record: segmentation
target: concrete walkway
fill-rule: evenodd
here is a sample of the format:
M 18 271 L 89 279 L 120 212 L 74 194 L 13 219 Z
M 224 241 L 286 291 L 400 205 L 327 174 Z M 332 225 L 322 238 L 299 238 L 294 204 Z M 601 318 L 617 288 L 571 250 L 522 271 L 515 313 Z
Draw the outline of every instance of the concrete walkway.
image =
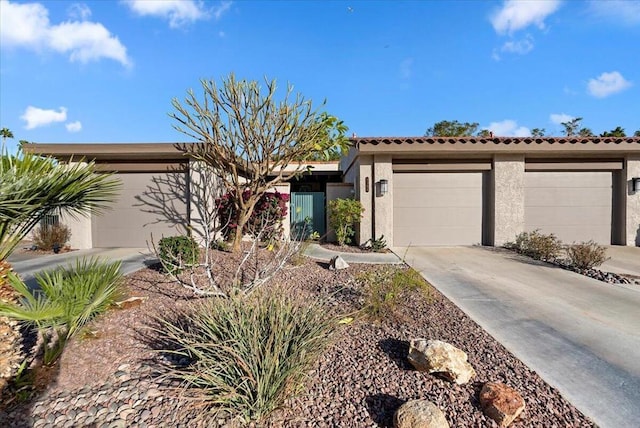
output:
M 522 361 L 601 427 L 622 427 L 639 426 L 640 414 L 640 289 L 614 286 L 571 272 L 519 256 L 505 250 L 478 247 L 426 248 L 409 248 L 406 258 L 407 263 L 422 273 L 425 278 Z M 404 254 L 406 248 L 395 248 L 397 254 Z
M 12 255 L 9 259 L 15 271 L 20 274 L 23 280 L 29 285 L 35 284 L 35 280 L 34 275 L 41 271 L 54 269 L 61 266 L 65 267 L 75 263 L 77 259 L 96 257 L 108 261 L 114 261 L 118 260 L 122 261 L 121 272 L 126 275 L 158 262 L 156 257 L 146 248 L 92 248 L 94 249 L 80 250 L 60 254 L 46 255 L 31 255 L 32 257 L 25 257 L 25 253 L 19 255 L 15 259 Z
M 398 264 L 403 262 L 395 253 L 379 253 L 371 252 L 361 253 L 339 252 L 326 249 L 319 244 L 311 243 L 304 252 L 305 255 L 314 259 L 329 262 L 334 256 L 338 255 L 348 263 L 381 264 Z
M 610 259 L 606 261 L 599 268 L 600 270 L 622 274 L 632 275 L 640 278 L 640 247 L 620 246 L 607 246 L 607 255 Z

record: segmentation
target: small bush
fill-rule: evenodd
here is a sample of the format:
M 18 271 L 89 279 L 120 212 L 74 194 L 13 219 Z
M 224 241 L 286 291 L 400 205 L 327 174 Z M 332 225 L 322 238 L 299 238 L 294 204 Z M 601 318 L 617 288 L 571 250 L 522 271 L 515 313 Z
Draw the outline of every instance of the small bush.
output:
M 58 249 L 64 247 L 68 242 L 71 236 L 71 232 L 68 226 L 61 224 L 57 225 L 47 225 L 38 227 L 34 230 L 32 238 L 34 243 L 39 249 L 47 251 L 54 250 L 54 246 L 58 248 Z
M 571 245 L 567 249 L 568 260 L 571 265 L 579 269 L 590 269 L 602 265 L 607 260 L 605 247 L 599 245 L 593 241 L 589 241 Z
M 173 274 L 177 274 L 181 272 L 186 268 L 194 265 L 198 262 L 199 252 L 198 244 L 192 237 L 186 236 L 176 236 L 172 237 L 164 237 L 159 242 L 159 250 L 158 255 L 161 261 L 163 267 L 167 273 Z
M 420 273 L 411 268 L 407 269 L 400 269 L 393 267 L 386 267 L 359 275 L 357 279 L 364 284 L 365 290 L 365 302 L 362 310 L 372 319 L 380 321 L 389 315 L 393 315 L 397 311 L 397 307 L 410 292 L 421 291 L 429 303 L 433 298 L 432 289 Z
M 369 249 L 375 252 L 380 252 L 386 249 L 387 248 L 387 244 L 383 234 L 381 237 L 377 239 L 373 239 L 373 238 L 368 240 L 363 247 L 367 249 Z
M 360 221 L 364 209 L 359 201 L 352 199 L 336 199 L 329 202 L 329 206 L 328 213 L 330 226 L 334 229 L 339 246 L 351 243 L 352 238 L 355 234 L 355 225 Z
M 320 304 L 298 301 L 284 293 L 271 291 L 251 299 L 233 298 L 222 300 L 211 300 L 180 316 L 175 320 L 160 320 L 161 333 L 175 348 L 167 352 L 190 362 L 170 369 L 169 377 L 182 381 L 188 395 L 198 399 L 198 406 L 204 405 L 207 410 L 201 413 L 202 418 L 216 417 L 219 412 L 228 412 L 234 415 L 240 415 L 246 422 L 260 419 L 282 404 L 289 394 L 297 387 L 307 371 L 325 347 L 335 326 L 334 320 L 326 317 L 326 311 Z
M 520 253 L 538 260 L 553 262 L 557 259 L 562 249 L 562 242 L 552 233 L 547 235 L 540 233 L 540 229 L 537 229 L 531 232 L 523 232 L 518 235 L 514 243 L 508 243 L 504 246 Z

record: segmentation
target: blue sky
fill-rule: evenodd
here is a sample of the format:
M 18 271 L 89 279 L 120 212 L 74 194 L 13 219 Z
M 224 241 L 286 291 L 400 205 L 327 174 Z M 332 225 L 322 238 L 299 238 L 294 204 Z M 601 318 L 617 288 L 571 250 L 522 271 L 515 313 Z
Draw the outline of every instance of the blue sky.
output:
M 171 99 L 183 99 L 189 88 L 199 91 L 201 78 L 218 80 L 233 71 L 239 79 L 276 79 L 283 90 L 287 82 L 320 107 L 344 120 L 357 136 L 418 136 L 440 119 L 476 122 L 500 136 L 527 135 L 532 128 L 545 128 L 548 134 L 561 135 L 561 121 L 583 116 L 583 125 L 599 133 L 622 125 L 629 135 L 640 128 L 640 1 L 513 1 L 340 1 L 310 2 L 143 0 L 69 2 L 65 1 L 0 1 L 0 126 L 12 129 L 16 139 L 40 142 L 155 142 L 184 140 L 183 136 L 172 128 Z

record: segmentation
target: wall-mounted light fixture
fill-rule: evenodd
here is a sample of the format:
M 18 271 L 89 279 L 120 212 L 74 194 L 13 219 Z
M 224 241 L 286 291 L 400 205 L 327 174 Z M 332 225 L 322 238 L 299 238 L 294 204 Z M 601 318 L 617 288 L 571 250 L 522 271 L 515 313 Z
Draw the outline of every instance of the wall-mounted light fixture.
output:
M 631 179 L 632 185 L 632 191 L 635 192 L 639 192 L 640 190 L 640 177 L 635 177 Z
M 388 191 L 388 180 L 386 179 L 381 179 L 380 182 L 380 194 L 383 195 L 387 193 Z
M 365 192 L 368 193 L 369 191 L 369 177 L 365 177 Z

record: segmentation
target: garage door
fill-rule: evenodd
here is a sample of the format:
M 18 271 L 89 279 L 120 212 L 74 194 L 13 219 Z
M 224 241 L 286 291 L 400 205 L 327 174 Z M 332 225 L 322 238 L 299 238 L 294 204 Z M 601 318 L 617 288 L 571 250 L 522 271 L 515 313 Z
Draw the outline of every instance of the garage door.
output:
M 395 173 L 393 180 L 394 216 L 394 246 L 403 246 L 472 245 L 482 243 L 482 172 L 458 173 L 433 173 Z
M 539 229 L 545 233 L 553 233 L 565 243 L 593 240 L 601 244 L 610 244 L 612 227 L 612 172 L 525 172 L 525 227 L 527 231 Z
M 115 175 L 123 182 L 119 197 L 116 203 L 112 205 L 112 209 L 99 216 L 94 216 L 92 223 L 93 247 L 127 247 L 142 248 L 146 247 L 152 233 L 155 243 L 163 236 L 171 236 L 183 233 L 187 217 L 186 188 L 186 173 L 119 173 Z

